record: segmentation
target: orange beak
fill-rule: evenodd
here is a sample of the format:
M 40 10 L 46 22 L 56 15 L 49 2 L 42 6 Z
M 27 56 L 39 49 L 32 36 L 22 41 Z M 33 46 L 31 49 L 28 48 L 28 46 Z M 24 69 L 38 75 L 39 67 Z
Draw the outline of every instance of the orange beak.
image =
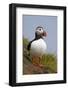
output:
M 47 37 L 45 36 L 47 36 L 47 32 L 44 31 L 43 34 L 43 36 Z

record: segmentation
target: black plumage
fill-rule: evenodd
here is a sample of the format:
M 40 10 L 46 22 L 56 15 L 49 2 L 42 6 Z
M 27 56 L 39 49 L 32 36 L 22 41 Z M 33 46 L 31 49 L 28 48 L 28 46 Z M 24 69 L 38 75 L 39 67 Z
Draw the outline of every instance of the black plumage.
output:
M 37 33 L 35 33 L 35 39 L 34 39 L 31 41 L 29 43 L 27 47 L 28 52 L 29 51 L 31 46 L 31 44 L 32 42 L 41 38 L 43 37 L 41 35 L 37 35 Z
M 29 51 L 31 46 L 31 43 L 35 40 L 31 40 L 33 41 L 30 41 L 27 47 L 28 52 Z

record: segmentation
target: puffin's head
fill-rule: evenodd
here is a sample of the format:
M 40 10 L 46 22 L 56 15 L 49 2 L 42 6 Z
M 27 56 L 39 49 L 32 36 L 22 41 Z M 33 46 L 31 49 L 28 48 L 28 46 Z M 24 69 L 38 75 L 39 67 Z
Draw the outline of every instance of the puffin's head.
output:
M 44 31 L 43 27 L 39 26 L 36 28 L 35 36 L 38 37 L 42 38 L 47 36 L 47 32 L 45 31 Z

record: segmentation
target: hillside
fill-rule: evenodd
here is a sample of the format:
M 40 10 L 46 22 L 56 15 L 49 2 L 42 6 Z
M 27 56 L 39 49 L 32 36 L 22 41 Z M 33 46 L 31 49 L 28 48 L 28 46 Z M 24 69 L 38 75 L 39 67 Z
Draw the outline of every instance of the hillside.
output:
M 47 74 L 52 73 L 57 73 L 57 60 L 56 56 L 50 53 L 46 53 L 46 55 L 44 55 L 42 59 L 42 64 L 45 66 L 41 68 L 32 64 L 31 56 L 30 55 L 27 49 L 27 46 L 29 42 L 27 38 L 26 40 L 24 37 L 23 42 L 23 48 L 24 52 L 23 59 L 23 74 L 42 74 L 46 73 L 44 74 L 49 73 Z

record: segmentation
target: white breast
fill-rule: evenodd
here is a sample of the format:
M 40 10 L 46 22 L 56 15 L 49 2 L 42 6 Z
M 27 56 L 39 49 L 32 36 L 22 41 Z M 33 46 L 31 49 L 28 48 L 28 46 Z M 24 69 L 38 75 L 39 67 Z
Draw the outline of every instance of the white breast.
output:
M 44 55 L 46 53 L 46 49 L 47 47 L 46 43 L 43 39 L 39 39 L 34 41 L 31 43 L 31 48 L 30 53 L 33 55 Z

